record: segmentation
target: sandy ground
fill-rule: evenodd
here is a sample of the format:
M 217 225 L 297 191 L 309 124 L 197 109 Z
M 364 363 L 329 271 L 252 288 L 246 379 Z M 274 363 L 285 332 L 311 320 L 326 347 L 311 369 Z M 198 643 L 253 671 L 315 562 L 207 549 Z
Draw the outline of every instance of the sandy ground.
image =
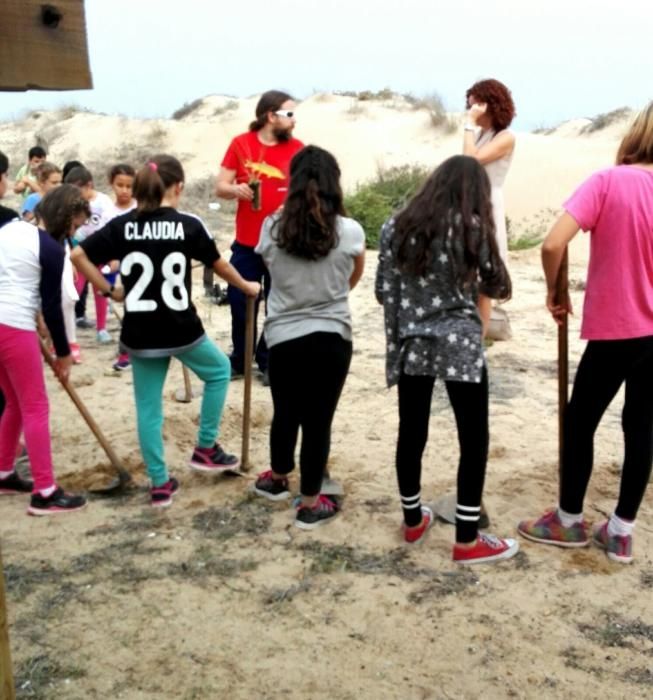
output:
M 515 560 L 488 567 L 462 568 L 451 563 L 452 528 L 438 523 L 419 547 L 404 546 L 399 531 L 400 513 L 393 469 L 397 397 L 384 386 L 382 317 L 371 293 L 376 260 L 372 252 L 362 284 L 352 295 L 356 353 L 334 425 L 331 471 L 346 487 L 344 510 L 336 522 L 311 534 L 294 528 L 289 505 L 251 499 L 247 492 L 256 471 L 266 468 L 271 396 L 257 381 L 253 387 L 252 472 L 244 477 L 206 477 L 187 469 L 197 424 L 198 402 L 176 403 L 172 394 L 183 385 L 180 365 L 172 365 L 165 391 L 165 433 L 169 462 L 182 487 L 173 507 L 158 513 L 148 506 L 145 478 L 135 435 L 131 375 L 110 370 L 115 347 L 96 347 L 93 333 L 80 333 L 84 363 L 74 369 L 74 384 L 134 477 L 138 486 L 119 499 L 94 499 L 83 513 L 51 519 L 27 518 L 24 497 L 0 498 L 0 515 L 13 656 L 20 697 L 80 699 L 95 698 L 352 698 L 646 698 L 653 682 L 653 544 L 651 499 L 645 500 L 636 531 L 636 562 L 629 568 L 610 563 L 599 550 L 564 551 L 525 543 Z M 485 498 L 497 535 L 514 535 L 517 521 L 556 502 L 556 330 L 543 308 L 543 282 L 537 249 L 510 254 L 515 293 L 508 306 L 515 338 L 489 348 L 492 444 Z M 56 468 L 63 484 L 72 489 L 98 484 L 110 471 L 107 460 L 64 392 L 49 378 Z M 434 397 L 430 440 L 424 461 L 423 494 L 428 501 L 453 488 L 458 453 L 451 412 L 441 386 Z M 586 517 L 593 522 L 611 511 L 617 491 L 621 443 L 618 397 L 597 435 L 596 468 L 587 499 Z M 198 276 L 195 297 L 209 333 L 222 348 L 228 349 L 229 310 L 204 301 Z M 239 450 L 243 383 L 236 381 L 230 390 L 221 439 L 229 449 Z M 576 307 L 579 311 L 587 243 L 581 239 L 573 247 L 570 275 Z M 571 320 L 571 365 L 579 358 L 578 318 Z

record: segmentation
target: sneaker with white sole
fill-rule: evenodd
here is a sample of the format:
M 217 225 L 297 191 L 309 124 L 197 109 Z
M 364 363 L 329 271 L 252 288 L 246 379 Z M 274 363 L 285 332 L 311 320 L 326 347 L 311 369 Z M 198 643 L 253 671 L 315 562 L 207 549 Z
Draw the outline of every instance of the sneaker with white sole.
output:
M 416 543 L 421 541 L 432 524 L 434 519 L 434 514 L 430 507 L 426 506 L 421 506 L 422 520 L 417 526 L 410 527 L 405 524 L 402 524 L 402 529 L 404 540 L 408 543 Z
M 577 522 L 570 527 L 564 527 L 558 515 L 556 508 L 545 513 L 539 519 L 522 521 L 518 526 L 518 533 L 527 539 L 539 543 L 552 545 L 567 548 L 576 548 L 588 546 L 590 542 L 584 521 Z
M 607 556 L 610 560 L 624 564 L 628 564 L 633 561 L 632 548 L 632 535 L 623 536 L 617 535 L 610 535 L 608 531 L 608 520 L 594 527 L 593 532 L 592 540 L 596 545 L 605 550 Z
M 323 494 L 319 494 L 316 503 L 312 506 L 298 505 L 296 515 L 295 524 L 298 528 L 306 530 L 311 530 L 328 523 L 338 514 L 339 507 L 333 499 Z
M 173 499 L 173 495 L 177 494 L 179 490 L 179 483 L 174 477 L 170 477 L 168 481 L 159 486 L 153 486 L 150 488 L 151 504 L 154 507 L 167 507 L 171 505 Z
M 113 341 L 111 334 L 105 329 L 100 329 L 102 330 L 97 331 L 96 337 L 98 343 L 103 344 L 107 344 Z
M 289 483 L 287 478 L 274 479 L 272 470 L 268 470 L 259 474 L 252 490 L 256 494 L 272 501 L 278 501 L 286 499 L 290 497 Z
M 458 563 L 464 564 L 487 563 L 508 559 L 516 555 L 519 550 L 519 545 L 516 540 L 508 538 L 504 539 L 484 533 L 480 533 L 473 547 L 466 547 L 456 544 L 453 546 L 453 560 Z
M 220 472 L 233 470 L 237 470 L 240 466 L 240 459 L 234 455 L 226 453 L 222 447 L 216 442 L 212 447 L 208 448 L 195 447 L 188 466 L 195 470 L 206 472 Z
M 65 493 L 63 489 L 58 486 L 50 496 L 44 496 L 39 493 L 33 493 L 30 500 L 30 504 L 27 511 L 29 515 L 40 516 L 46 516 L 74 512 L 83 509 L 87 504 L 86 499 L 82 496 Z

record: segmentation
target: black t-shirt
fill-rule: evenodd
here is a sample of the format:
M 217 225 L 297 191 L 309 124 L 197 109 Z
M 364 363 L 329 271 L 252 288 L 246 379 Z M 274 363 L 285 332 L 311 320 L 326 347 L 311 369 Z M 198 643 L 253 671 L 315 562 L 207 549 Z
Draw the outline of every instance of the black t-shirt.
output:
M 0 205 L 0 226 L 2 226 L 10 221 L 19 217 L 18 213 L 11 209 Z
M 163 206 L 153 212 L 139 215 L 135 210 L 115 218 L 80 244 L 90 261 L 96 265 L 101 265 L 113 260 L 120 260 L 120 274 L 125 290 L 125 312 L 120 340 L 133 355 L 143 357 L 161 357 L 176 354 L 196 345 L 204 336 L 204 330 L 191 299 L 191 260 L 195 259 L 210 267 L 220 258 L 216 245 L 200 218 Z

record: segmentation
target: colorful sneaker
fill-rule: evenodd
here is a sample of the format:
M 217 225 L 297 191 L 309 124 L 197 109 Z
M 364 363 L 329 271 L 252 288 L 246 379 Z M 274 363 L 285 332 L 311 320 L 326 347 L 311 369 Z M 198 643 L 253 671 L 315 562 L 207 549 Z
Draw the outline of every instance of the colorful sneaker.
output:
M 69 344 L 74 364 L 81 364 L 82 360 L 81 359 L 81 352 L 79 344 L 75 343 L 71 343 Z
M 575 523 L 572 527 L 564 527 L 561 522 L 557 513 L 557 508 L 547 512 L 537 520 L 523 521 L 518 524 L 518 533 L 527 539 L 535 542 L 569 548 L 576 548 L 588 546 L 590 542 L 584 522 Z
M 116 362 L 113 363 L 112 368 L 116 371 L 125 371 L 131 369 L 131 365 L 128 354 L 120 354 Z
M 0 495 L 9 495 L 31 493 L 33 489 L 33 483 L 30 481 L 22 478 L 16 471 L 12 471 L 10 475 L 3 479 L 0 479 Z
M 320 494 L 314 506 L 310 507 L 301 505 L 297 506 L 297 512 L 295 520 L 295 525 L 301 529 L 308 530 L 314 529 L 327 523 L 335 517 L 339 510 L 339 506 L 329 497 L 323 494 Z
M 83 509 L 86 505 L 86 499 L 79 495 L 74 495 L 66 493 L 58 486 L 53 493 L 47 497 L 43 496 L 39 493 L 33 493 L 31 497 L 30 504 L 27 511 L 29 515 L 44 516 L 77 511 Z
M 274 479 L 272 469 L 259 474 L 253 488 L 253 492 L 270 500 L 275 501 L 286 499 L 290 497 L 289 483 L 287 478 L 279 479 Z
M 97 331 L 97 336 L 96 334 L 97 341 L 101 344 L 107 344 L 112 342 L 112 337 L 110 333 L 105 329 L 100 329 L 102 330 Z
M 608 531 L 608 520 L 594 527 L 592 539 L 595 544 L 605 550 L 608 558 L 614 561 L 624 564 L 628 564 L 633 561 L 632 550 L 632 536 L 610 535 Z
M 411 527 L 402 524 L 402 528 L 404 539 L 407 543 L 416 543 L 422 540 L 427 531 L 433 523 L 434 517 L 433 513 L 430 507 L 426 506 L 421 506 L 422 520 L 419 525 Z
M 179 488 L 179 483 L 174 477 L 170 477 L 170 479 L 162 485 L 157 487 L 153 486 L 150 488 L 151 504 L 154 507 L 167 507 L 171 505 L 172 501 L 172 496 L 178 492 Z
M 240 460 L 235 455 L 227 454 L 217 442 L 210 448 L 195 448 L 189 464 L 191 468 L 199 471 L 210 472 L 216 472 L 233 470 L 237 470 L 240 465 Z
M 461 546 L 456 544 L 453 548 L 453 560 L 458 563 L 474 564 L 477 563 L 487 563 L 512 558 L 519 550 L 519 545 L 517 541 L 509 538 L 503 539 L 488 534 L 480 533 L 474 546 L 470 548 Z

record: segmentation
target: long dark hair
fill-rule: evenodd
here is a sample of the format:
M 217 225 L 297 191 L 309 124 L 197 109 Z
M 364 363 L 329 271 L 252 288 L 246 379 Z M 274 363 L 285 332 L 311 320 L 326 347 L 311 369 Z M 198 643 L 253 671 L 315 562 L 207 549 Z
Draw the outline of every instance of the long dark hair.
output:
M 91 216 L 90 204 L 83 198 L 79 187 L 71 184 L 64 184 L 51 190 L 40 200 L 35 209 L 35 215 L 37 219 L 41 219 L 45 228 L 54 239 L 60 242 L 70 236 L 74 216 L 84 213 L 87 217 Z
M 262 94 L 257 104 L 255 111 L 256 119 L 249 124 L 249 131 L 259 131 L 268 123 L 268 114 L 271 112 L 277 112 L 285 102 L 294 98 L 286 92 L 275 90 L 271 90 Z
M 340 184 L 340 168 L 335 158 L 331 153 L 316 146 L 310 145 L 298 152 L 291 161 L 289 193 L 280 217 L 275 223 L 273 236 L 278 246 L 290 254 L 310 260 L 316 260 L 329 254 L 330 250 L 338 246 L 337 215 L 345 216 L 342 190 Z
M 174 157 L 163 153 L 152 157 L 136 174 L 133 186 L 133 194 L 137 201 L 137 210 L 139 214 L 149 213 L 159 208 L 166 191 L 171 186 L 185 181 L 185 176 L 182 164 Z
M 445 252 L 451 261 L 456 275 L 456 282 L 463 287 L 479 278 L 480 252 L 485 246 L 489 247 L 489 260 L 500 261 L 496 239 L 491 200 L 491 186 L 486 172 L 476 159 L 467 156 L 457 155 L 445 160 L 430 176 L 421 189 L 395 218 L 392 248 L 398 267 L 402 272 L 417 276 L 424 276 L 432 266 L 437 255 Z M 492 265 L 503 278 L 510 296 L 510 281 L 503 265 Z M 446 244 L 450 234 L 452 242 Z

